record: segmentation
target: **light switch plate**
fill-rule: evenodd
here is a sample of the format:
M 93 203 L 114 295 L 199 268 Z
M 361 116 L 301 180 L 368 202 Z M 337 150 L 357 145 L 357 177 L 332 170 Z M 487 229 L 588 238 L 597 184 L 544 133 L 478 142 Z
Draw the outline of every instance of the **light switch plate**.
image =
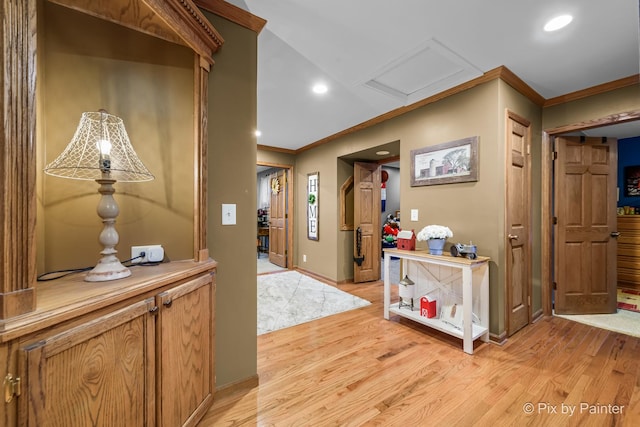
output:
M 419 219 L 418 209 L 411 209 L 411 221 L 418 221 Z
M 236 225 L 236 204 L 222 204 L 222 225 Z

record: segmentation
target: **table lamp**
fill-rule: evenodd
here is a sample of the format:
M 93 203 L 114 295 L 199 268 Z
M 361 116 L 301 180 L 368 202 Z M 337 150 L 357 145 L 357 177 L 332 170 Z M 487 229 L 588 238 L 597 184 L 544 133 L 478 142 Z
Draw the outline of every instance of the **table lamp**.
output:
M 115 247 L 120 239 L 115 227 L 115 222 L 120 210 L 113 196 L 114 190 L 113 185 L 116 181 L 127 182 L 137 182 L 153 180 L 153 176 L 141 162 L 131 144 L 122 119 L 107 113 L 104 109 L 97 112 L 83 112 L 78 127 L 71 141 L 60 155 L 44 169 L 45 174 L 66 178 L 85 180 L 95 180 L 100 186 L 98 191 L 101 195 L 97 211 L 104 225 L 98 239 L 104 248 L 101 252 L 102 256 L 98 263 L 85 277 L 85 281 L 92 282 L 108 281 L 127 277 L 131 274 L 130 270 L 121 263 L 116 256 L 117 251 Z

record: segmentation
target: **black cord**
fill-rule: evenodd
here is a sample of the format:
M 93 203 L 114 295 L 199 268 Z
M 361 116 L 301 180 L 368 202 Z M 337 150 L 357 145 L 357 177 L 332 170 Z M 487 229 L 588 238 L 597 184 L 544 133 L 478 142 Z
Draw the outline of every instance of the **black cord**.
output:
M 37 277 L 37 281 L 41 282 L 54 280 L 76 273 L 86 271 L 93 269 L 93 267 L 85 267 L 83 268 L 60 270 L 44 273 Z M 145 252 L 141 252 L 139 255 L 130 259 L 123 261 L 122 264 L 129 263 L 134 260 L 145 257 Z M 144 263 L 137 263 L 132 265 L 149 266 L 157 265 L 160 263 L 154 262 L 146 262 Z M 57 275 L 54 277 L 47 277 L 52 275 Z M 133 266 L 130 265 L 126 267 Z

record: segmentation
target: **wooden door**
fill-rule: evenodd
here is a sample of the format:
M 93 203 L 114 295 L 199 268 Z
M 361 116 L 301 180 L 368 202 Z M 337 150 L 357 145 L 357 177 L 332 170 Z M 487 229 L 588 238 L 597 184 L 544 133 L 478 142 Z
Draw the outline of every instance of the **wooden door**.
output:
M 160 397 L 157 416 L 159 426 L 171 427 L 188 425 L 193 427 L 202 418 L 213 402 L 214 386 L 214 296 L 215 288 L 210 274 L 197 278 L 158 295 L 156 304 L 160 309 L 158 317 L 158 363 L 159 367 L 158 388 Z
M 555 230 L 555 313 L 562 314 L 616 313 L 616 259 L 617 241 L 611 235 L 616 231 L 617 169 L 617 140 L 600 138 L 560 137 L 556 139 L 556 158 L 554 166 L 555 194 L 555 220 L 557 224 Z
M 36 427 L 59 426 L 155 426 L 155 318 L 148 313 L 155 306 L 154 300 L 150 298 L 37 342 L 21 349 L 21 376 L 25 382 L 24 393 L 20 400 L 19 417 L 21 425 Z
M 287 170 L 282 168 L 270 176 L 271 189 L 269 239 L 269 261 L 283 268 L 287 268 L 287 202 L 287 180 L 286 178 Z
M 508 309 L 507 316 L 507 332 L 510 336 L 531 322 L 530 296 L 531 292 L 531 266 L 530 217 L 531 204 L 530 197 L 531 191 L 530 180 L 530 125 L 528 121 L 510 113 L 507 122 L 507 181 L 506 243 L 506 280 Z
M 355 162 L 354 167 L 354 281 L 356 283 L 378 280 L 380 279 L 381 241 L 380 219 L 381 215 L 381 167 L 377 164 Z

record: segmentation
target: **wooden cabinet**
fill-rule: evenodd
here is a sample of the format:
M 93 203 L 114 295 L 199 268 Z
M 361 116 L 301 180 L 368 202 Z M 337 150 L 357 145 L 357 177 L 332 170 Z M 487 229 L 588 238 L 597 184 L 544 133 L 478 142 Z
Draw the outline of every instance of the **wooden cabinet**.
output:
M 620 234 L 618 238 L 617 255 L 617 280 L 619 286 L 635 288 L 640 289 L 640 216 L 629 215 L 627 216 L 618 216 L 618 231 Z
M 207 245 L 207 129 L 208 81 L 214 54 L 224 41 L 192 0 L 128 0 L 118 1 L 54 0 L 0 0 L 0 31 L 4 35 L 0 50 L 3 66 L 0 70 L 0 118 L 5 126 L 0 134 L 0 243 L 0 373 L 3 379 L 4 404 L 0 404 L 0 426 L 78 426 L 194 425 L 211 402 L 214 390 L 214 326 L 215 262 L 210 260 Z M 193 53 L 193 91 L 179 92 L 193 103 L 193 128 L 184 137 L 193 141 L 193 208 L 193 232 L 186 238 L 192 241 L 193 258 L 149 267 L 134 267 L 130 277 L 114 281 L 87 284 L 80 273 L 51 282 L 37 282 L 38 269 L 45 268 L 38 256 L 47 259 L 46 247 L 36 237 L 45 235 L 42 213 L 42 183 L 36 172 L 44 167 L 43 132 L 35 124 L 46 122 L 42 88 L 45 68 L 54 75 L 41 44 L 45 38 L 44 7 L 50 3 L 189 48 Z M 94 94 L 73 92 L 69 96 L 97 100 Z M 153 229 L 147 237 L 156 237 L 165 230 Z M 127 55 L 136 55 L 136 50 L 127 45 Z M 118 81 L 129 81 L 126 75 L 118 75 Z M 46 233 L 55 234 L 60 231 L 47 227 Z M 75 236 L 67 232 L 65 240 Z M 91 62 L 91 51 L 85 57 Z M 75 232 L 84 232 L 80 225 Z
M 19 417 L 21 425 L 34 426 L 76 426 L 103 425 L 154 426 L 154 362 L 155 350 L 153 317 L 149 315 L 154 305 L 153 297 L 124 308 L 96 318 L 86 323 L 35 342 L 22 348 L 20 360 L 24 362 L 20 375 L 24 382 L 26 395 L 20 397 L 21 406 Z
M 6 426 L 160 426 L 195 426 L 212 404 L 215 388 L 214 342 L 215 262 L 211 260 L 205 262 L 179 261 L 152 267 L 134 267 L 130 278 L 95 285 L 84 282 L 81 273 L 41 287 L 36 311 L 4 323 L 0 336 L 0 359 L 8 368 L 5 378 L 13 378 L 13 391 L 10 381 L 5 381 L 5 401 L 0 416 Z

